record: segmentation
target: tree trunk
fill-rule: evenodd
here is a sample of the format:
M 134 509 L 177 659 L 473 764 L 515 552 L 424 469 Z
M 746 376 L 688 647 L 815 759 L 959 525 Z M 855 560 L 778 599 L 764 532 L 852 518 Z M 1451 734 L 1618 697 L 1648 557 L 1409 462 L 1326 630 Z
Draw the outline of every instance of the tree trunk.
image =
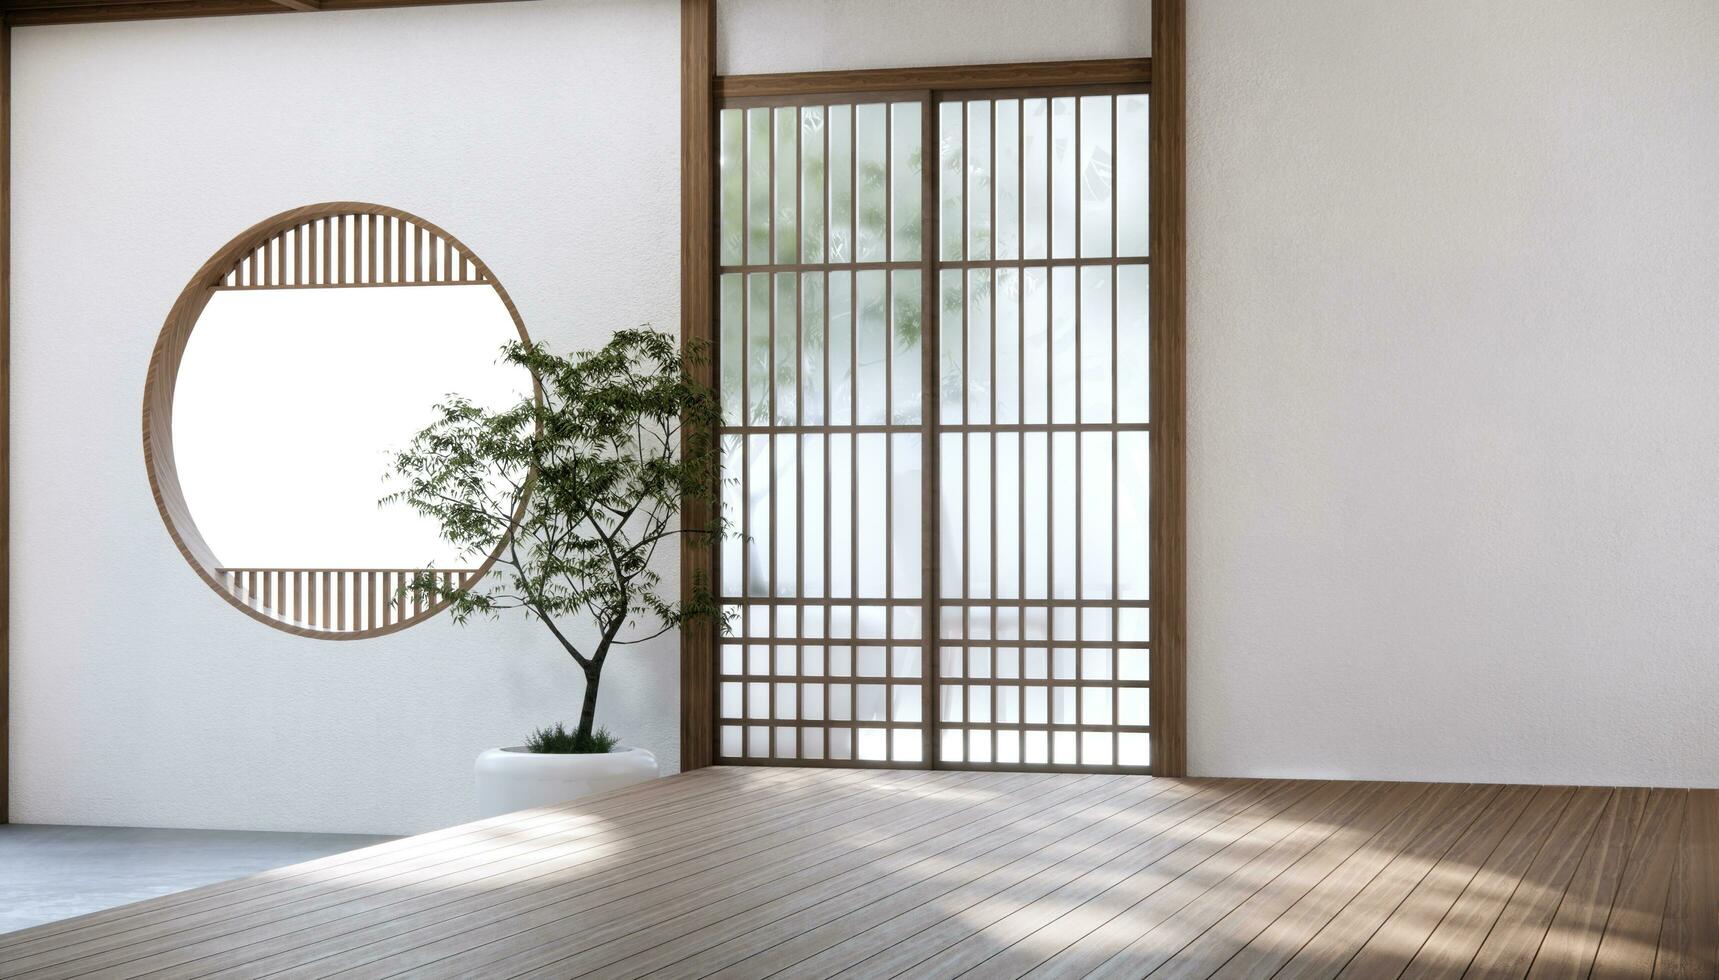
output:
M 594 732 L 595 714 L 599 689 L 601 669 L 600 664 L 594 663 L 585 669 L 586 682 L 578 731 L 580 738 L 588 742 Z

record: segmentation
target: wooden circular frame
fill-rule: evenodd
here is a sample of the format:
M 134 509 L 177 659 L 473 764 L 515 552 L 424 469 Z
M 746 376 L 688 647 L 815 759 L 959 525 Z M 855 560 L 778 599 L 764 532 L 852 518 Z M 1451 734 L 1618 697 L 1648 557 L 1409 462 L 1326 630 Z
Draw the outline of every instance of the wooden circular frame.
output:
M 292 209 L 260 221 L 218 250 L 194 275 L 169 312 L 149 363 L 142 408 L 142 432 L 144 459 L 152 494 L 171 539 L 201 580 L 228 603 L 259 622 L 290 634 L 328 640 L 355 640 L 390 634 L 432 617 L 448 605 L 442 600 L 386 625 L 358 630 L 321 629 L 270 616 L 246 602 L 217 577 L 218 560 L 198 529 L 186 503 L 175 466 L 172 429 L 174 396 L 181 363 L 196 323 L 215 292 L 252 256 L 284 233 L 330 218 L 369 216 L 409 223 L 455 249 L 475 270 L 478 278 L 459 282 L 493 287 L 507 310 L 523 343 L 532 342 L 515 303 L 488 267 L 473 252 L 439 226 L 397 208 L 361 202 L 329 202 Z M 466 582 L 476 582 L 488 572 L 507 543 L 505 536 Z M 323 283 L 312 288 L 348 288 L 371 283 Z M 528 501 L 522 500 L 513 517 L 516 524 L 523 516 Z

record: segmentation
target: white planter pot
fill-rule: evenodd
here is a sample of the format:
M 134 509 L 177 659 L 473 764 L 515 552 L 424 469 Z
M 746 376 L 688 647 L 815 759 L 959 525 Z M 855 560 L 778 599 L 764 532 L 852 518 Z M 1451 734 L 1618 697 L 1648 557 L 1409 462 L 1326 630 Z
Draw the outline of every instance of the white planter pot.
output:
M 558 804 L 587 795 L 657 779 L 660 771 L 653 754 L 640 748 L 619 747 L 609 753 L 593 754 L 532 753 L 522 746 L 486 750 L 476 759 L 475 770 L 480 817 L 486 818 L 535 807 Z

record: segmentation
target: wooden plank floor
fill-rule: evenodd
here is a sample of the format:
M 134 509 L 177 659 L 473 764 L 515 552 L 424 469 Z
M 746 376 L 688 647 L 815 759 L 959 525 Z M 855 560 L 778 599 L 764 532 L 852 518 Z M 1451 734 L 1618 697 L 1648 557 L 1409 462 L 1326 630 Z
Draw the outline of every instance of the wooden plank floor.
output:
M 0 936 L 0 977 L 450 978 L 567 977 L 1180 977 L 1715 977 L 1719 961 L 1719 791 L 1347 782 L 1181 779 L 1036 773 L 716 768 L 413 838 Z

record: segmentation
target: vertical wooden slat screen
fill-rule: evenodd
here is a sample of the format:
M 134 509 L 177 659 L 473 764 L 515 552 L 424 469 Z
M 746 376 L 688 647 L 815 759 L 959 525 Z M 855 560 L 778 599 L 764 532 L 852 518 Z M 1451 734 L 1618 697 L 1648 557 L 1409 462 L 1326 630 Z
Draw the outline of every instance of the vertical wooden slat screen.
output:
M 215 580 L 243 603 L 274 620 L 312 634 L 358 633 L 406 624 L 438 613 L 446 603 L 427 603 L 415 595 L 401 596 L 409 583 L 426 569 L 388 568 L 248 568 L 222 567 L 215 569 Z M 470 581 L 478 570 L 470 569 L 433 570 L 443 588 L 455 588 Z
M 492 282 L 482 266 L 474 264 L 462 248 L 419 224 L 395 216 L 359 213 L 328 216 L 288 229 L 260 243 L 222 275 L 215 288 L 226 290 L 453 284 L 478 285 Z M 436 272 L 439 254 L 441 273 Z
M 904 90 L 877 72 L 855 72 L 851 96 L 808 75 L 771 92 L 769 75 L 717 81 L 738 94 L 718 102 L 715 290 L 725 509 L 739 534 L 724 542 L 714 564 L 737 629 L 717 641 L 717 762 L 820 765 L 1153 771 L 1153 510 L 1155 349 L 1148 317 L 1148 86 L 1142 64 L 1102 65 L 1100 86 L 1060 80 L 1035 89 L 1009 83 L 1002 65 L 965 70 L 990 84 Z

